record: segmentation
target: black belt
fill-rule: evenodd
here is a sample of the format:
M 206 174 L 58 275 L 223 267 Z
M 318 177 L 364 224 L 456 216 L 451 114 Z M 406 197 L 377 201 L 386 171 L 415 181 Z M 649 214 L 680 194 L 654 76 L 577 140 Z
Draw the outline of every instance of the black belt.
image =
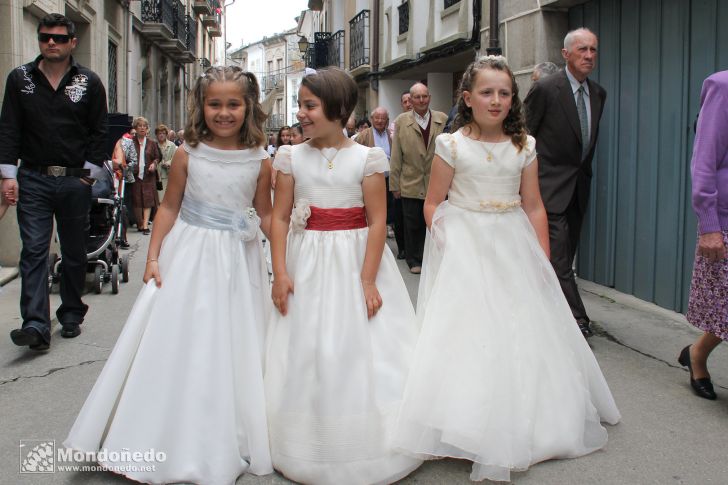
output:
M 40 165 L 31 163 L 23 162 L 21 168 L 30 170 L 45 175 L 53 176 L 57 177 L 62 176 L 87 177 L 91 175 L 89 169 L 47 165 Z

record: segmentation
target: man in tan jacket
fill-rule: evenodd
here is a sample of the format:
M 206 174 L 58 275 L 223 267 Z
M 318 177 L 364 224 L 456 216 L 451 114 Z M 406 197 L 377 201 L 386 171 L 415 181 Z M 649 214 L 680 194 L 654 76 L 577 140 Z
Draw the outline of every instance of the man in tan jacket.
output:
M 435 138 L 443 131 L 447 118 L 445 113 L 429 110 L 430 98 L 428 87 L 421 83 L 416 83 L 410 90 L 413 110 L 399 115 L 395 121 L 395 132 L 393 137 L 390 164 L 390 190 L 396 199 L 401 197 L 404 216 L 404 224 L 406 259 L 411 272 L 418 275 L 421 271 L 426 227 L 423 214 L 423 207 L 429 181 L 431 166 L 435 148 Z

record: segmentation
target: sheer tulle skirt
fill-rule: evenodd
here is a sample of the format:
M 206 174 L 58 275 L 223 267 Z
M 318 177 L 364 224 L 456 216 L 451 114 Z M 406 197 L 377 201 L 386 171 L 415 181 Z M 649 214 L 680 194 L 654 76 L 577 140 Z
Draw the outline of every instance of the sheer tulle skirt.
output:
M 462 210 L 446 203 L 438 209 L 439 222 L 434 235 L 442 249 L 428 235 L 417 310 L 422 327 L 396 433 L 395 446 L 421 457 L 456 457 L 474 461 L 471 479 L 510 480 L 510 471 L 523 470 L 542 460 L 582 456 L 605 446 L 608 434 L 600 422 L 617 423 L 621 417 L 597 362 L 578 329 L 552 269 L 523 210 L 500 213 L 485 213 Z
M 178 220 L 164 241 L 159 259 L 163 283 L 159 289 L 151 281 L 141 290 L 113 351 L 85 403 L 64 445 L 81 451 L 142 451 L 153 449 L 166 455 L 165 461 L 154 463 L 155 471 L 134 471 L 128 468 L 140 463 L 127 462 L 103 463 L 109 468 L 137 481 L 152 483 L 190 482 L 204 484 L 232 484 L 241 473 L 267 474 L 272 472 L 267 432 L 263 378 L 264 327 L 268 317 L 269 293 L 259 240 L 244 243 L 232 232 L 199 228 Z
M 294 232 L 289 235 L 287 258 L 288 271 L 294 283 L 294 294 L 289 296 L 289 313 L 284 317 L 274 310 L 269 331 L 265 380 L 272 455 L 275 468 L 294 481 L 312 484 L 361 484 L 390 483 L 408 474 L 420 464 L 420 460 L 393 452 L 390 445 L 392 429 L 403 392 L 416 337 L 416 325 L 412 305 L 392 254 L 385 248 L 376 282 L 384 304 L 374 319 L 367 319 L 360 274 L 365 252 L 368 229 L 340 231 L 312 231 Z

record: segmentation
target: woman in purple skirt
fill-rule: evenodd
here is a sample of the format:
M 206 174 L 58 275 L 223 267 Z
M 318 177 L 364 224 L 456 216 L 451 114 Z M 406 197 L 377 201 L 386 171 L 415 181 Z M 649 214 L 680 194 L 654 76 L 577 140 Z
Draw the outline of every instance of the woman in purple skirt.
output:
M 707 367 L 707 359 L 714 348 L 723 340 L 728 340 L 728 110 L 728 71 L 721 71 L 710 76 L 704 82 L 701 94 L 701 105 L 691 166 L 692 178 L 692 205 L 698 219 L 699 236 L 693 271 L 687 316 L 689 322 L 704 332 L 693 344 L 684 348 L 679 357 L 679 363 L 690 370 L 690 384 L 697 395 L 706 399 L 715 400 L 716 396 Z

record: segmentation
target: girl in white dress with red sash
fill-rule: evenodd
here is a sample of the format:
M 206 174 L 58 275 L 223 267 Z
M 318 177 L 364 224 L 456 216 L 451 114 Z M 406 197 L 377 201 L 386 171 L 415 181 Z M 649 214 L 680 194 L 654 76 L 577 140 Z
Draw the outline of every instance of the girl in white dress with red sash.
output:
M 521 471 L 545 459 L 578 457 L 606 446 L 607 432 L 600 422 L 617 423 L 621 417 L 597 362 L 573 318 L 549 259 L 548 219 L 540 197 L 535 140 L 526 134 L 516 81 L 502 56 L 487 56 L 471 64 L 463 76 L 453 133 L 438 136 L 424 211 L 429 230 L 416 310 L 422 326 L 395 437 L 396 446 L 421 458 L 454 457 L 473 461 L 471 480 L 509 481 L 511 471 Z
M 301 483 L 323 485 L 392 483 L 418 467 L 421 460 L 393 452 L 389 444 L 394 420 L 399 407 L 417 334 L 413 307 L 393 256 L 386 246 L 386 198 L 384 172 L 388 170 L 388 161 L 382 149 L 364 147 L 343 136 L 342 128 L 356 104 L 357 87 L 350 75 L 333 67 L 304 77 L 299 93 L 298 118 L 309 141 L 300 145 L 280 147 L 273 165 L 278 171 L 271 239 L 274 281 L 272 295 L 275 307 L 269 329 L 265 379 L 273 466 L 288 478 Z

